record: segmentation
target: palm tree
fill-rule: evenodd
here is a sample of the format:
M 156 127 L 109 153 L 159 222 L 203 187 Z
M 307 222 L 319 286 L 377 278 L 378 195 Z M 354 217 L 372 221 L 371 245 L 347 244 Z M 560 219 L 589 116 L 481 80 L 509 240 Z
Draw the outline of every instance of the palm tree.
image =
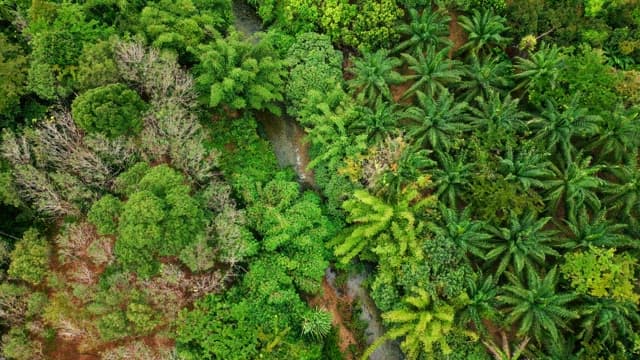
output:
M 340 258 L 342 263 L 346 264 L 365 249 L 373 249 L 378 245 L 392 245 L 394 254 L 400 258 L 407 256 L 409 251 L 413 257 L 420 260 L 423 256 L 419 235 L 424 227 L 422 221 L 415 216 L 424 212 L 425 207 L 430 206 L 434 201 L 433 197 L 423 197 L 419 190 L 429 185 L 429 179 L 423 176 L 413 184 L 404 188 L 400 196 L 392 202 L 388 203 L 364 190 L 355 190 L 353 197 L 342 204 L 348 214 L 346 221 L 352 225 L 348 227 L 330 243 L 335 246 L 334 254 Z
M 606 181 L 595 176 L 605 167 L 600 166 L 590 166 L 591 157 L 581 157 L 580 155 L 574 159 L 570 159 L 566 162 L 561 162 L 562 166 L 558 167 L 554 165 L 550 166 L 555 176 L 547 182 L 548 186 L 547 199 L 549 202 L 549 210 L 556 211 L 561 201 L 563 202 L 564 212 L 569 219 L 575 219 L 579 211 L 586 205 L 593 209 L 598 209 L 602 206 L 600 200 L 596 192 L 607 185 Z
M 516 72 L 513 77 L 522 81 L 512 90 L 515 91 L 523 89 L 527 92 L 555 89 L 558 84 L 558 79 L 564 68 L 564 55 L 560 54 L 560 49 L 554 44 L 552 48 L 544 43 L 537 52 L 533 53 L 527 58 L 516 57 L 518 63 L 515 66 Z
M 438 222 L 429 225 L 430 230 L 438 237 L 448 239 L 456 245 L 458 249 L 465 253 L 465 257 L 469 264 L 468 252 L 481 259 L 484 259 L 485 250 L 488 246 L 487 242 L 492 236 L 485 231 L 486 224 L 484 222 L 471 219 L 471 207 L 467 207 L 463 211 L 459 211 L 452 209 L 440 204 L 439 208 L 441 217 Z
M 613 343 L 627 339 L 637 338 L 636 329 L 640 328 L 640 312 L 637 305 L 627 301 L 623 302 L 613 300 L 605 298 L 597 298 L 589 296 L 587 304 L 582 307 L 581 330 L 577 336 L 585 342 L 589 342 L 594 338 L 601 342 L 608 343 Z
M 502 345 L 498 346 L 492 339 L 482 341 L 482 342 L 490 353 L 491 353 L 495 360 L 518 360 L 524 353 L 531 338 L 527 336 L 512 350 L 512 345 L 509 341 L 507 335 L 504 331 L 500 331 Z
M 415 182 L 423 175 L 426 169 L 432 168 L 437 164 L 429 156 L 431 151 L 425 149 L 421 149 L 414 145 L 404 148 L 398 160 L 393 164 L 391 169 L 385 172 L 382 176 L 380 183 L 380 190 L 387 194 L 386 199 L 396 199 L 407 185 Z
M 611 112 L 610 116 L 603 118 L 601 129 L 597 134 L 596 139 L 589 148 L 591 150 L 598 150 L 598 157 L 604 157 L 610 154 L 612 160 L 617 163 L 635 161 L 638 148 L 640 145 L 640 113 L 638 108 L 634 108 L 626 110 L 622 104 L 619 104 L 615 111 Z
M 463 156 L 459 156 L 454 159 L 450 154 L 446 153 L 438 152 L 438 161 L 440 166 L 431 171 L 432 173 L 436 190 L 436 196 L 450 208 L 456 208 L 459 197 L 468 190 L 470 180 L 472 173 L 473 164 L 466 162 Z
M 488 332 L 483 320 L 491 321 L 497 319 L 499 313 L 496 307 L 497 288 L 492 275 L 485 277 L 481 273 L 477 273 L 472 277 L 467 277 L 467 290 L 468 300 L 463 308 L 457 314 L 461 327 L 467 328 L 469 323 L 473 323 L 474 326 L 482 335 L 487 336 Z
M 539 342 L 545 342 L 550 335 L 551 343 L 559 342 L 559 328 L 567 328 L 566 320 L 578 318 L 578 312 L 567 307 L 570 303 L 578 297 L 572 293 L 560 293 L 556 292 L 557 276 L 557 267 L 553 267 L 542 280 L 536 272 L 528 272 L 527 277 L 527 285 L 523 283 L 518 276 L 508 272 L 507 276 L 511 284 L 503 287 L 503 293 L 498 296 L 498 301 L 506 306 L 505 311 L 508 315 L 506 319 L 507 324 L 518 324 L 518 335 L 523 336 L 531 335 Z
M 545 179 L 553 177 L 554 173 L 550 168 L 552 164 L 548 159 L 549 154 L 544 154 L 529 148 L 514 153 L 513 148 L 508 148 L 503 156 L 499 160 L 499 166 L 498 171 L 504 176 L 507 181 L 515 182 L 520 184 L 525 191 L 533 187 L 545 189 L 548 185 Z
M 367 104 L 374 104 L 379 97 L 393 102 L 393 99 L 389 85 L 399 84 L 405 80 L 397 71 L 393 70 L 401 65 L 401 61 L 397 58 L 388 56 L 388 51 L 381 49 L 372 53 L 367 51 L 363 52 L 362 57 L 354 59 L 353 66 L 349 70 L 355 77 L 348 82 L 348 86 L 354 91 L 358 93 L 357 98 Z
M 563 155 L 566 161 L 570 158 L 573 147 L 572 140 L 577 136 L 586 137 L 598 133 L 599 127 L 600 117 L 589 113 L 588 109 L 579 107 L 578 103 L 580 94 L 576 94 L 566 106 L 561 110 L 559 104 L 550 99 L 547 99 L 545 108 L 541 111 L 541 117 L 537 117 L 529 121 L 529 125 L 536 131 L 535 139 L 539 141 L 546 150 L 553 152 L 559 149 Z
M 409 130 L 408 135 L 417 143 L 421 145 L 427 143 L 434 151 L 446 151 L 452 147 L 456 139 L 461 138 L 462 133 L 469 128 L 462 120 L 466 118 L 467 104 L 464 102 L 456 102 L 453 96 L 448 90 L 444 89 L 439 94 L 437 98 L 434 98 L 425 94 L 420 91 L 417 92 L 417 100 L 418 106 L 412 106 L 405 111 L 404 117 L 410 121 L 407 125 Z
M 637 161 L 629 165 L 610 167 L 609 169 L 616 178 L 616 182 L 610 185 L 605 191 L 609 195 L 606 199 L 606 203 L 611 205 L 614 208 L 622 211 L 622 215 L 628 219 L 638 220 L 638 216 L 640 216 L 640 170 Z
M 358 107 L 358 119 L 352 123 L 351 129 L 357 130 L 357 133 L 362 133 L 366 134 L 368 142 L 372 144 L 378 143 L 399 127 L 399 122 L 404 115 L 400 112 L 400 108 L 397 104 L 378 98 L 373 107 L 363 106 Z
M 420 13 L 415 9 L 411 8 L 409 14 L 411 19 L 408 24 L 403 24 L 398 27 L 398 32 L 408 38 L 393 49 L 394 54 L 409 49 L 412 54 L 423 54 L 429 46 L 445 45 L 449 45 L 450 42 L 447 37 L 448 33 L 448 24 L 451 19 L 446 12 L 441 10 L 433 11 L 426 9 Z
M 407 97 L 420 90 L 429 95 L 435 94 L 437 90 L 443 91 L 448 84 L 457 82 L 461 80 L 462 71 L 458 69 L 460 62 L 456 60 L 451 60 L 448 56 L 448 47 L 438 51 L 432 46 L 429 46 L 426 51 L 426 55 L 422 53 L 416 55 L 417 57 L 404 53 L 401 55 L 407 64 L 412 74 L 405 77 L 406 80 L 414 80 L 413 85 L 405 92 L 404 97 Z
M 613 247 L 617 248 L 624 247 L 640 247 L 640 244 L 623 233 L 628 226 L 627 224 L 613 223 L 606 218 L 606 209 L 596 209 L 591 217 L 588 212 L 584 207 L 574 219 L 565 220 L 566 225 L 572 234 L 571 243 L 567 244 L 566 247 L 587 249 L 591 246 L 602 247 Z
M 468 34 L 468 42 L 458 49 L 461 51 L 468 51 L 473 54 L 477 55 L 481 54 L 486 55 L 493 46 L 502 47 L 510 42 L 510 38 L 501 35 L 508 30 L 505 18 L 493 14 L 492 10 L 486 10 L 481 13 L 477 10 L 473 10 L 473 14 L 471 18 L 463 15 L 459 17 L 459 24 Z
M 472 55 L 470 64 L 464 65 L 463 70 L 462 81 L 456 84 L 458 89 L 463 90 L 462 99 L 469 102 L 479 96 L 487 98 L 490 92 L 495 92 L 501 94 L 512 85 L 511 76 L 512 65 L 506 61 L 500 61 L 497 57 L 487 56 L 480 59 L 475 54 Z
M 493 241 L 490 243 L 492 248 L 484 257 L 489 263 L 493 263 L 499 260 L 498 266 L 495 273 L 496 277 L 500 277 L 507 268 L 511 265 L 514 271 L 519 274 L 525 269 L 530 273 L 535 273 L 537 265 L 543 264 L 547 256 L 559 256 L 559 254 L 554 248 L 556 245 L 556 231 L 548 230 L 543 229 L 550 219 L 550 217 L 538 218 L 534 212 L 529 212 L 521 217 L 510 217 L 508 228 L 498 228 L 490 225 L 488 229 L 494 236 Z
M 470 117 L 473 127 L 479 129 L 482 133 L 481 137 L 483 141 L 491 146 L 502 148 L 506 146 L 515 146 L 516 134 L 521 133 L 528 127 L 524 120 L 529 117 L 529 114 L 519 109 L 519 99 L 514 99 L 509 95 L 502 97 L 499 93 L 490 91 L 487 98 L 481 97 L 477 98 L 477 107 L 471 107 L 470 111 L 472 115 Z
M 449 354 L 453 351 L 446 342 L 446 335 L 452 331 L 455 312 L 454 307 L 434 298 L 423 289 L 413 288 L 413 295 L 403 298 L 406 308 L 387 312 L 382 314 L 382 318 L 387 322 L 392 324 L 390 330 L 383 336 L 377 339 L 363 354 L 362 359 L 368 359 L 378 346 L 390 339 L 402 338 L 401 347 L 409 359 L 419 359 L 421 354 L 432 354 L 434 344 L 439 344 L 443 354 Z

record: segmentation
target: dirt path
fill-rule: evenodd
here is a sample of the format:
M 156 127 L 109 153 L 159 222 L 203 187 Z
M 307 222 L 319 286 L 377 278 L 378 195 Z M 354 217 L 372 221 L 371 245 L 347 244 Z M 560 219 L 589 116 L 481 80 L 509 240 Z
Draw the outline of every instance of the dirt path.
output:
M 316 306 L 330 312 L 332 315 L 332 324 L 338 328 L 339 346 L 341 351 L 347 360 L 353 360 L 353 356 L 349 350 L 350 345 L 357 346 L 356 336 L 354 334 L 345 324 L 347 320 L 343 318 L 343 316 L 339 309 L 340 304 L 350 303 L 351 299 L 339 296 L 333 288 L 328 282 L 325 276 L 322 283 L 322 293 L 313 298 L 309 302 L 310 307 Z
M 467 41 L 467 36 L 464 30 L 458 23 L 458 15 L 455 11 L 451 10 L 449 13 L 451 17 L 451 20 L 449 24 L 449 33 L 450 33 L 448 38 L 452 41 L 453 45 L 449 53 L 449 57 L 452 57 L 455 52 Z

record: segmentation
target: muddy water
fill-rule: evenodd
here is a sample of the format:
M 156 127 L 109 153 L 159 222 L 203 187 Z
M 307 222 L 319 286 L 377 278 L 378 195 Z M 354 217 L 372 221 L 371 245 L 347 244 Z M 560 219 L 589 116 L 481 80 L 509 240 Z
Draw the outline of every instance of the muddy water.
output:
M 375 340 L 384 335 L 385 330 L 378 310 L 363 284 L 367 276 L 365 273 L 350 274 L 345 285 L 346 287 L 347 296 L 356 300 L 361 305 L 360 319 L 367 323 L 367 327 L 365 331 L 367 346 L 373 343 Z M 369 360 L 398 360 L 405 359 L 396 341 L 386 341 L 370 356 Z M 335 278 L 336 274 L 330 268 L 326 270 L 325 277 L 330 286 L 335 290 L 336 286 Z

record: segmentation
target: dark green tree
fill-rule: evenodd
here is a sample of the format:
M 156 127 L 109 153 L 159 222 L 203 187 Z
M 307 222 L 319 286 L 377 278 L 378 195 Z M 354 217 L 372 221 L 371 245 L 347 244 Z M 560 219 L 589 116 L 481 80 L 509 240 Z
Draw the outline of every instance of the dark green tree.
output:
M 350 89 L 357 93 L 357 99 L 367 104 L 374 104 L 380 97 L 389 101 L 393 101 L 390 85 L 395 85 L 403 82 L 403 78 L 395 69 L 401 65 L 401 61 L 394 57 L 390 57 L 387 50 L 380 49 L 374 52 L 364 51 L 361 58 L 354 59 L 353 66 L 349 71 L 355 76 L 348 83 Z
M 429 46 L 426 50 L 426 54 L 421 53 L 414 56 L 404 53 L 401 55 L 411 71 L 410 75 L 405 76 L 406 81 L 413 81 L 413 84 L 405 91 L 404 97 L 408 97 L 420 90 L 428 95 L 433 96 L 440 91 L 446 90 L 446 86 L 460 81 L 463 73 L 460 69 L 460 62 L 449 58 L 448 53 L 450 48 L 444 48 L 438 51 L 434 46 Z
M 407 39 L 396 46 L 393 50 L 394 53 L 407 51 L 416 55 L 423 54 L 429 46 L 444 45 L 449 45 L 449 40 L 447 39 L 448 31 L 448 23 L 450 19 L 446 12 L 441 10 L 435 11 L 430 11 L 430 9 L 423 9 L 420 13 L 415 7 L 408 10 L 410 18 L 409 23 L 405 23 L 398 26 L 399 33 Z
M 508 273 L 510 284 L 503 287 L 503 292 L 497 298 L 500 303 L 504 305 L 507 316 L 506 320 L 508 324 L 518 325 L 518 335 L 523 336 L 530 335 L 540 343 L 554 343 L 560 341 L 560 329 L 568 329 L 567 320 L 579 318 L 578 311 L 572 309 L 571 304 L 578 297 L 574 294 L 569 292 L 560 292 L 556 291 L 557 283 L 557 268 L 553 267 L 542 279 L 537 272 L 528 272 L 526 285 L 516 274 Z
M 72 112 L 74 120 L 78 126 L 88 132 L 99 132 L 113 138 L 122 135 L 136 135 L 142 128 L 142 114 L 147 107 L 145 103 L 136 92 L 130 89 L 126 85 L 120 84 L 112 84 L 89 90 L 77 97 L 72 104 Z

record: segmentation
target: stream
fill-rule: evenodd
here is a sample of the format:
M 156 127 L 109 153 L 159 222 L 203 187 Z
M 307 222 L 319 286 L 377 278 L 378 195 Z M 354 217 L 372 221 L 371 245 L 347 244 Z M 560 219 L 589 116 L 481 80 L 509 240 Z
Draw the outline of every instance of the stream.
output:
M 273 147 L 278 162 L 281 167 L 291 166 L 295 171 L 301 184 L 306 187 L 315 188 L 315 183 L 312 171 L 308 170 L 307 166 L 310 160 L 309 155 L 309 144 L 304 141 L 305 132 L 293 118 L 286 116 L 278 117 L 268 113 L 262 113 L 256 117 L 260 125 L 259 131 L 269 140 Z M 356 300 L 361 307 L 360 312 L 360 319 L 367 323 L 365 334 L 368 345 L 383 335 L 385 331 L 380 314 L 363 283 L 368 273 L 350 274 L 346 283 L 347 296 Z M 237 30 L 243 33 L 253 41 L 257 41 L 257 37 L 253 35 L 262 29 L 261 22 L 253 8 L 244 0 L 233 0 L 234 23 Z M 396 341 L 388 341 L 383 344 L 371 355 L 370 360 L 399 360 L 404 358 Z M 332 291 L 338 292 L 335 280 L 336 274 L 330 268 L 326 270 L 325 278 Z

